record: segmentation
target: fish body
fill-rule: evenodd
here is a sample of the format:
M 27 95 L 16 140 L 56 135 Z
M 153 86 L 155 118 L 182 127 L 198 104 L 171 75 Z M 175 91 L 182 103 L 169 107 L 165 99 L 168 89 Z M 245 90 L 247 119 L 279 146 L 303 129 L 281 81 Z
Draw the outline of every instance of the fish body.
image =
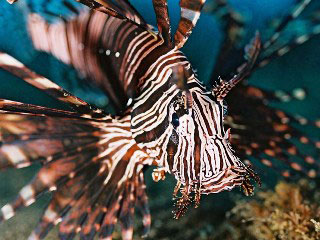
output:
M 180 1 L 181 16 L 177 31 L 172 35 L 166 0 L 153 0 L 157 21 L 158 32 L 148 25 L 128 1 L 108 1 L 80 0 L 84 4 L 97 11 L 79 10 L 69 5 L 68 1 L 61 2 L 75 13 L 75 17 L 55 23 L 49 23 L 36 13 L 28 15 L 28 29 L 35 48 L 51 54 L 66 64 L 73 66 L 79 73 L 106 93 L 117 110 L 117 115 L 111 115 L 73 95 L 48 79 L 33 72 L 20 62 L 5 53 L 0 53 L 0 67 L 67 105 L 70 110 L 60 110 L 6 100 L 0 100 L 0 128 L 2 144 L 0 148 L 0 169 L 21 168 L 39 162 L 42 166 L 34 179 L 19 192 L 17 199 L 1 208 L 2 220 L 10 219 L 21 207 L 31 205 L 43 192 L 52 191 L 52 198 L 37 227 L 29 239 L 43 239 L 50 229 L 59 223 L 59 235 L 61 239 L 71 239 L 79 234 L 82 239 L 92 239 L 97 233 L 101 239 L 110 239 L 116 222 L 120 223 L 123 239 L 133 239 L 133 220 L 136 207 L 143 215 L 144 235 L 149 231 L 151 221 L 144 181 L 144 168 L 152 165 L 156 167 L 152 175 L 155 181 L 165 178 L 166 173 L 173 175 L 178 182 L 173 192 L 176 199 L 175 219 L 181 217 L 193 202 L 198 207 L 202 194 L 217 193 L 240 186 L 246 195 L 253 194 L 252 179 L 260 184 L 260 179 L 250 166 L 243 163 L 231 146 L 233 130 L 225 129 L 226 124 L 245 137 L 251 126 L 243 122 L 242 115 L 235 111 L 232 116 L 227 116 L 227 106 L 224 99 L 237 87 L 245 99 L 249 98 L 253 101 L 248 106 L 260 106 L 248 110 L 271 115 L 272 121 L 263 119 L 265 126 L 274 130 L 275 134 L 268 136 L 257 136 L 259 143 L 253 142 L 248 143 L 248 139 L 238 138 L 234 147 L 241 154 L 259 156 L 260 152 L 278 157 L 282 160 L 286 156 L 276 150 L 277 145 L 294 152 L 298 150 L 284 138 L 289 134 L 300 136 L 300 132 L 290 126 L 288 122 L 298 120 L 280 111 L 273 111 L 260 101 L 264 99 L 277 99 L 276 94 L 239 84 L 249 77 L 253 70 L 264 65 L 272 57 L 260 55 L 277 39 L 276 37 L 262 44 L 258 31 L 244 49 L 244 59 L 231 77 L 216 78 L 210 89 L 200 82 L 190 63 L 181 50 L 200 16 L 200 12 L 205 1 Z M 304 172 L 299 164 L 290 162 L 291 168 Z M 302 1 L 299 10 L 308 5 L 309 1 Z M 274 52 L 272 56 L 282 55 L 281 49 Z M 272 163 L 261 159 L 263 163 L 272 167 Z M 300 14 L 296 10 L 290 15 L 296 17 Z M 223 60 L 222 53 L 218 59 Z M 274 150 L 267 147 L 273 145 Z

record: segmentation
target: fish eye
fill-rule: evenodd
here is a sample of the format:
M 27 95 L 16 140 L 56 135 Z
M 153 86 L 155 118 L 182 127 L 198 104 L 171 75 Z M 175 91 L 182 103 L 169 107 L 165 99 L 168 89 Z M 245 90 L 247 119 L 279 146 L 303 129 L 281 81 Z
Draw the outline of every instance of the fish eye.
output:
M 177 113 L 173 113 L 172 116 L 172 123 L 174 127 L 178 127 L 179 125 L 179 115 L 178 117 Z

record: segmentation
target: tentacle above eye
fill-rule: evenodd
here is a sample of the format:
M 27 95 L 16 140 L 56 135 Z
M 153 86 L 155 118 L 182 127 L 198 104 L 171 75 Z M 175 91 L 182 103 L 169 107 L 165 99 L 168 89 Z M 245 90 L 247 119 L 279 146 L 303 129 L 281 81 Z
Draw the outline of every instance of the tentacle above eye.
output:
M 238 68 L 238 73 L 234 77 L 227 81 L 225 81 L 220 78 L 219 77 L 219 82 L 215 84 L 212 91 L 214 96 L 216 97 L 218 101 L 222 101 L 232 88 L 236 86 L 238 83 L 251 74 L 252 69 L 255 64 L 260 52 L 261 42 L 260 37 L 258 32 L 257 31 L 256 35 L 251 41 L 245 48 L 245 56 L 244 56 L 247 61 L 247 62 L 242 65 Z

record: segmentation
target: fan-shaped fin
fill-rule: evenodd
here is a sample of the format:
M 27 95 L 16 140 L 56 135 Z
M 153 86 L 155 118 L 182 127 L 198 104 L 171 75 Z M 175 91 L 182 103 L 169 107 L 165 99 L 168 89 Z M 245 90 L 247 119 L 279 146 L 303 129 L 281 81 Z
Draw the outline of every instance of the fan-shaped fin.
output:
M 277 110 L 268 105 L 269 101 L 278 100 L 275 93 L 249 86 L 244 86 L 240 85 L 234 90 L 233 94 L 228 97 L 230 116 L 226 116 L 226 122 L 233 130 L 231 137 L 234 146 L 237 153 L 241 158 L 245 159 L 249 157 L 253 157 L 262 163 L 282 173 L 283 176 L 290 177 L 296 172 L 312 177 L 317 177 L 320 173 L 320 165 L 313 160 L 319 156 L 319 140 L 310 136 L 298 129 L 298 125 L 309 126 L 317 137 L 320 133 L 318 121 L 311 121 L 303 117 L 293 116 L 280 110 Z M 304 149 L 306 145 L 311 150 L 307 153 Z M 235 99 L 242 99 L 241 103 Z M 286 166 L 289 170 L 282 167 Z
M 311 2 L 313 0 L 303 0 L 299 2 L 287 16 L 283 18 L 276 29 L 275 29 L 273 34 L 269 40 L 264 43 L 262 48 L 265 49 L 269 48 L 272 45 L 278 40 L 282 32 L 287 26 L 290 22 L 299 16 L 303 11 Z
M 134 55 L 130 52 L 141 49 L 138 47 L 133 47 L 137 42 L 142 44 L 147 40 L 153 40 L 154 36 L 144 29 L 129 22 L 118 19 L 95 11 L 88 13 L 82 13 L 76 18 L 70 21 L 53 24 L 49 24 L 42 19 L 39 15 L 33 14 L 29 16 L 28 23 L 29 30 L 34 46 L 39 50 L 49 52 L 62 61 L 73 66 L 78 70 L 80 74 L 89 79 L 93 83 L 101 88 L 110 99 L 117 111 L 124 110 L 128 99 L 128 94 L 127 88 L 134 73 L 128 69 L 136 66 L 130 57 L 134 56 L 137 60 L 142 59 L 141 55 L 145 53 L 141 51 Z M 151 45 L 154 41 L 140 47 L 148 47 L 147 52 L 157 46 L 156 44 Z M 126 76 L 130 73 L 130 77 Z
M 266 56 L 265 56 L 258 61 L 256 66 L 254 68 L 263 67 L 269 63 L 269 62 L 278 57 L 280 57 L 284 55 L 293 49 L 299 46 L 309 40 L 315 36 L 320 34 L 320 24 L 318 24 L 313 27 L 311 32 L 307 34 L 299 36 L 295 38 L 287 44 L 283 45 L 280 47 L 274 50 Z
M 71 154 L 78 154 L 87 145 L 96 143 L 102 134 L 99 129 L 90 123 L 83 120 L 64 118 L 63 117 L 55 118 L 27 113 L 13 113 L 0 111 L 0 132 L 1 136 L 0 157 L 0 169 L 5 169 L 11 167 L 19 168 L 28 166 L 33 163 L 39 161 L 43 163 L 52 161 Z
M 277 41 L 281 36 L 284 32 L 288 25 L 290 23 L 300 16 L 305 9 L 313 0 L 301 0 L 286 17 L 282 19 L 278 26 L 275 30 L 273 34 L 268 40 L 264 42 L 262 49 L 262 53 L 256 64 L 255 68 L 262 67 L 266 65 L 272 60 L 276 58 L 284 55 L 293 49 L 309 40 L 320 33 L 320 23 L 318 18 L 313 16 L 314 15 L 309 16 L 304 19 L 310 22 L 311 28 L 308 32 L 293 37 L 285 44 L 279 45 L 281 46 L 276 46 Z
M 142 17 L 134 8 L 129 2 L 128 0 L 120 0 L 116 1 L 108 0 L 79 0 L 79 2 L 85 5 L 94 10 L 102 12 L 110 16 L 125 20 L 144 28 L 147 29 L 148 27 Z
M 85 170 L 82 170 L 75 174 L 74 178 L 69 179 L 65 184 L 60 186 L 58 191 L 54 191 L 53 194 L 52 199 L 45 211 L 36 228 L 30 235 L 31 239 L 43 239 L 54 226 L 61 222 L 62 218 L 68 213 L 77 197 L 79 195 L 86 191 L 90 182 L 89 180 L 93 179 L 96 174 L 99 170 L 100 164 L 95 162 L 91 162 L 91 164 L 87 166 Z
M 123 239 L 132 239 L 134 209 L 136 204 L 143 211 L 145 229 L 148 229 L 150 225 L 142 170 L 144 165 L 151 165 L 152 159 L 137 146 L 131 137 L 130 126 L 130 116 L 102 121 L 85 119 L 77 116 L 73 117 L 69 112 L 64 116 L 62 110 L 61 112 L 32 105 L 28 111 L 28 105 L 20 105 L 12 101 L 4 102 L 2 105 L 5 110 L 0 111 L 0 129 L 2 145 L 0 146 L 1 162 L 2 168 L 10 167 L 8 163 L 16 167 L 23 167 L 39 160 L 43 165 L 31 183 L 22 188 L 16 200 L 1 207 L 1 220 L 6 220 L 12 217 L 21 207 L 30 205 L 44 192 L 53 191 L 53 198 L 36 229 L 31 235 L 29 239 L 42 239 L 54 225 L 61 221 L 60 230 L 60 239 L 71 239 L 80 232 L 83 239 L 92 239 L 96 233 L 103 235 L 112 233 L 113 226 L 118 219 L 122 227 Z
M 61 101 L 65 103 L 73 109 L 82 114 L 83 117 L 94 118 L 103 118 L 106 114 L 101 109 L 97 109 L 90 105 L 84 101 L 68 92 L 59 86 L 48 79 L 37 74 L 33 72 L 25 66 L 20 62 L 7 54 L 0 52 L 0 67 L 22 79 L 33 86 L 43 91 Z
M 115 1 L 111 0 L 79 0 L 79 2 L 94 10 L 99 11 L 114 17 L 128 21 L 145 28 L 149 28 L 148 27 L 143 18 L 135 9 L 128 0 L 119 0 Z M 41 7 L 43 12 L 50 15 L 54 16 L 58 18 L 64 18 L 61 13 L 57 13 L 50 11 L 50 4 L 53 2 L 49 0 L 42 3 Z M 77 15 L 80 12 L 78 8 L 73 5 L 69 0 L 61 0 L 61 3 L 70 11 Z M 39 6 L 34 9 L 33 4 L 29 4 L 29 7 L 32 12 L 38 12 Z M 16 2 L 19 0 L 6 0 L 11 4 Z

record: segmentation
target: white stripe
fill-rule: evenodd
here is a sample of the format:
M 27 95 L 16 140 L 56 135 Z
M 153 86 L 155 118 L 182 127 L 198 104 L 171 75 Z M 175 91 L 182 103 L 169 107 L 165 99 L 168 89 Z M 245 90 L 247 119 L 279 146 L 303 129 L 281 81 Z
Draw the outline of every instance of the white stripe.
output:
M 5 153 L 8 158 L 12 163 L 13 165 L 18 166 L 20 164 L 21 164 L 27 160 L 27 158 L 23 152 L 16 146 L 8 145 L 3 145 L 1 148 L 1 150 Z
M 46 219 L 47 220 L 50 222 L 54 222 L 58 217 L 58 214 L 54 211 L 49 208 L 47 208 L 44 214 L 44 216 Z
M 172 67 L 182 64 L 186 63 L 188 61 L 178 63 L 178 61 L 176 62 L 165 66 L 161 72 L 159 72 L 159 67 L 160 69 L 161 65 L 158 66 L 156 70 L 150 78 L 145 83 L 141 88 L 146 90 L 141 94 L 140 95 L 140 96 L 136 98 L 136 102 L 133 107 L 133 109 L 134 109 L 146 102 L 153 93 L 160 88 L 166 83 L 167 79 L 163 77 L 166 76 L 167 70 L 170 69 L 169 71 L 172 72 Z M 168 61 L 177 59 L 180 57 L 172 57 L 172 58 L 165 60 L 167 61 L 162 64 L 164 64 Z M 156 79 L 153 81 L 151 80 Z
M 127 71 L 129 72 L 130 70 L 130 73 L 127 79 L 127 85 L 129 85 L 132 80 L 133 76 L 133 75 L 138 67 L 140 66 L 140 64 L 145 57 L 150 54 L 153 50 L 159 46 L 164 42 L 162 38 L 161 37 L 161 41 L 156 41 L 159 39 L 154 38 L 146 44 L 142 46 L 138 52 L 136 54 L 134 59 L 130 63 L 129 67 L 130 67 Z M 153 46 L 148 49 L 149 50 L 145 50 L 146 48 L 150 46 L 151 45 Z M 139 56 L 141 52 L 143 52 L 142 56 L 141 57 Z M 134 66 L 132 70 L 130 69 L 133 65 Z M 152 44 L 155 42 L 156 42 L 156 44 Z M 137 58 L 139 57 L 139 59 Z M 138 62 L 137 60 L 138 59 Z
M 1 208 L 1 211 L 4 219 L 7 220 L 14 216 L 14 212 L 13 207 L 9 204 L 7 204 Z
M 189 9 L 185 8 L 181 8 L 181 17 L 184 18 L 185 18 L 191 21 L 194 27 L 197 22 L 200 16 L 200 11 L 196 11 Z
M 112 161 L 113 159 L 111 170 L 110 168 L 109 173 L 108 175 L 104 181 L 103 184 L 106 185 L 109 181 L 112 176 L 115 169 L 122 158 L 132 146 L 136 144 L 134 140 L 132 138 L 132 141 L 131 141 L 125 145 L 116 153 L 112 156 Z
M 159 57 L 149 68 L 145 74 L 141 77 L 141 81 L 143 81 L 148 77 L 155 67 L 159 66 L 163 62 L 166 57 L 175 54 L 173 53 L 178 53 L 180 52 L 174 49 L 171 50 L 167 53 Z
M 138 115 L 132 118 L 131 122 L 132 126 L 134 126 L 144 121 L 149 117 L 155 114 L 162 113 L 159 109 L 162 106 L 167 106 L 173 97 L 177 94 L 179 90 L 177 90 L 176 86 L 172 85 L 170 88 L 166 93 L 161 96 L 154 105 L 145 112 Z M 168 73 L 166 77 L 170 77 L 170 73 Z M 145 96 L 149 98 L 151 96 Z M 138 101 L 137 106 L 138 104 L 140 105 Z M 143 104 L 145 102 L 144 100 Z M 136 109 L 136 108 L 137 107 L 133 108 Z M 163 108 L 162 108 L 163 110 L 165 109 Z
M 31 185 L 28 185 L 24 187 L 20 190 L 20 193 L 19 193 L 24 202 L 25 206 L 28 206 L 35 202 L 34 194 L 34 190 Z
M 296 39 L 296 43 L 301 44 L 302 44 L 308 40 L 309 40 L 310 36 L 308 35 L 303 35 L 301 36 Z
M 131 56 L 133 53 L 136 47 L 136 43 L 141 39 L 143 39 L 146 34 L 148 38 L 149 36 L 147 31 L 145 31 L 135 37 L 134 40 L 133 38 L 127 48 L 127 51 L 126 51 L 123 59 L 129 64 L 130 64 L 130 60 Z
M 3 53 L 0 52 L 0 65 L 13 66 L 17 67 L 22 68 L 25 66 L 20 62 L 7 54 Z
M 288 52 L 289 52 L 290 48 L 287 46 L 285 47 L 284 47 L 279 50 L 278 51 L 278 55 L 281 56 L 282 56 Z
M 312 0 L 305 0 L 293 13 L 292 15 L 294 19 L 295 18 L 298 17 L 304 9 L 311 1 Z

